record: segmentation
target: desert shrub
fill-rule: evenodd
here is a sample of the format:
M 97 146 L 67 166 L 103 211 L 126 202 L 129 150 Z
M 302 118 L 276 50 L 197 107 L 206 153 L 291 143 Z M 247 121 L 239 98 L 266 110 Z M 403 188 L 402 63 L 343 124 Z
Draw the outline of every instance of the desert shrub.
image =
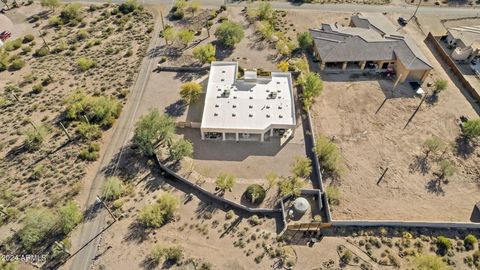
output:
M 73 201 L 68 201 L 65 205 L 59 208 L 58 213 L 58 219 L 57 223 L 58 229 L 63 235 L 67 235 L 80 223 L 83 218 L 83 215 L 78 205 Z
M 314 45 L 313 38 L 310 32 L 302 32 L 304 33 L 300 33 L 297 37 L 297 40 L 300 48 L 305 51 L 311 51 Z
M 422 255 L 418 255 L 414 260 L 415 268 L 417 270 L 450 270 L 451 268 L 439 257 L 435 255 L 423 254 Z
M 188 29 L 183 29 L 178 32 L 177 37 L 180 43 L 184 46 L 186 46 L 194 40 L 194 32 Z
M 123 3 L 118 7 L 119 11 L 123 13 L 123 14 L 127 14 L 132 12 L 138 9 L 139 5 L 137 1 L 135 0 L 127 0 L 127 1 Z
M 29 128 L 25 133 L 26 138 L 25 139 L 24 144 L 27 149 L 32 151 L 40 149 L 40 148 L 49 132 L 49 130 L 45 125 L 44 127 L 43 125 L 36 128 Z
M 278 183 L 280 195 L 284 196 L 289 195 L 299 196 L 301 192 L 301 188 L 303 188 L 305 184 L 305 181 L 298 177 L 283 177 Z
M 193 54 L 194 58 L 198 60 L 203 64 L 207 62 L 211 62 L 215 60 L 216 49 L 215 48 L 212 44 L 207 44 L 202 46 L 198 46 L 193 50 Z
M 341 259 L 344 263 L 349 264 L 353 258 L 353 254 L 350 250 L 346 250 L 341 257 Z
M 475 245 L 478 241 L 477 239 L 474 235 L 470 234 L 469 234 L 465 237 L 464 241 L 464 245 L 467 250 L 471 250 L 474 249 Z
M 49 54 L 49 51 L 47 47 L 45 46 L 44 46 L 40 48 L 35 51 L 34 56 L 39 57 L 43 57 Z
M 54 9 L 60 5 L 60 1 L 58 0 L 41 0 L 40 3 L 43 7 L 47 7 L 53 11 L 56 10 Z
M 36 84 L 32 86 L 32 91 L 33 93 L 38 94 L 42 92 L 43 90 L 43 86 L 40 84 Z
M 22 69 L 25 65 L 25 61 L 19 57 L 11 61 L 10 64 L 9 69 L 13 71 L 16 71 Z
M 246 198 L 252 203 L 253 203 L 257 204 L 262 203 L 265 198 L 266 194 L 266 190 L 260 185 L 256 184 L 252 184 L 247 187 L 245 194 Z
M 59 16 L 65 24 L 73 21 L 80 22 L 82 19 L 81 5 L 77 3 L 71 3 L 66 5 L 65 5 L 61 11 L 60 16 Z
M 248 220 L 249 221 L 251 225 L 255 226 L 257 225 L 261 225 L 262 223 L 261 219 L 256 215 L 252 215 Z
M 110 127 L 118 117 L 121 111 L 122 107 L 121 103 L 113 98 L 104 96 L 87 96 L 81 89 L 77 89 L 69 95 L 69 96 L 66 100 L 67 106 L 65 114 L 67 119 L 73 120 L 82 119 L 85 115 L 91 123 L 97 124 L 104 128 Z
M 178 161 L 179 160 L 183 159 L 185 157 L 192 157 L 194 151 L 192 143 L 186 139 L 182 138 L 172 143 L 172 144 L 169 148 L 170 157 L 174 160 Z
M 223 45 L 227 47 L 233 47 L 242 40 L 244 36 L 244 32 L 243 28 L 240 24 L 230 21 L 225 21 L 220 24 L 220 26 L 215 30 L 215 35 L 219 42 Z
M 180 96 L 188 103 L 193 103 L 197 102 L 200 97 L 200 95 L 202 92 L 202 87 L 199 83 L 193 82 L 188 82 L 181 85 Z
M 322 93 L 323 89 L 323 82 L 321 78 L 320 79 L 320 75 L 314 72 L 310 72 L 301 78 L 301 83 L 303 87 L 303 103 L 305 108 L 309 109 L 313 103 L 314 102 L 314 98 L 319 96 Z
M 435 89 L 435 91 L 438 92 L 445 90 L 448 84 L 448 81 L 441 79 L 437 79 L 437 81 L 436 79 L 434 83 Z
M 13 51 L 19 49 L 22 45 L 22 40 L 20 39 L 14 39 L 16 40 L 11 40 L 7 41 L 4 43 L 3 48 L 7 51 Z
M 425 153 L 426 156 L 428 157 L 429 153 L 436 154 L 440 151 L 444 150 L 446 146 L 446 143 L 439 138 L 434 136 L 434 137 L 429 138 L 424 141 L 423 146 Z
M 45 208 L 40 208 L 38 209 L 28 209 L 24 218 L 23 221 L 24 226 L 18 233 L 19 238 L 22 245 L 26 250 L 30 250 L 37 245 L 47 237 L 53 233 L 56 225 L 56 219 L 53 211 Z
M 125 189 L 125 187 L 122 181 L 117 177 L 108 177 L 105 182 L 102 188 L 102 197 L 103 199 L 111 201 L 117 199 L 124 193 Z
M 227 190 L 231 191 L 231 190 L 235 184 L 236 180 L 234 176 L 228 173 L 220 173 L 215 182 L 216 186 L 220 191 L 224 192 Z
M 177 35 L 177 32 L 175 28 L 171 26 L 167 25 L 162 33 L 162 37 L 164 38 L 167 45 L 170 41 L 174 41 Z
M 150 110 L 148 114 L 141 117 L 136 124 L 133 139 L 133 143 L 141 149 L 144 154 L 148 156 L 153 156 L 156 145 L 161 142 L 165 142 L 169 143 L 173 136 L 175 132 L 175 123 L 173 119 L 167 115 L 162 114 L 157 110 Z
M 45 170 L 44 166 L 42 165 L 38 165 L 33 168 L 32 173 L 30 177 L 31 180 L 39 180 L 43 177 Z
M 452 241 L 447 238 L 443 236 L 439 236 L 436 240 L 436 243 L 439 253 L 443 255 L 447 253 L 452 247 Z
M 234 217 L 235 214 L 233 210 L 230 210 L 226 212 L 225 217 L 226 219 L 230 219 Z
M 154 246 L 149 256 L 149 260 L 156 264 L 159 264 L 162 260 L 163 259 L 171 263 L 179 264 L 183 258 L 183 250 L 182 248 L 177 246 L 173 247 L 164 247 L 157 245 L 155 246 Z
M 79 40 L 84 40 L 88 38 L 89 36 L 88 32 L 84 29 L 80 29 L 77 33 L 76 35 L 76 39 Z
M 456 173 L 457 170 L 453 161 L 447 160 L 441 160 L 439 163 L 439 169 L 438 173 L 437 173 L 440 179 L 444 179 L 449 177 Z
M 22 42 L 22 43 L 26 44 L 24 43 L 28 43 L 34 40 L 34 36 L 30 34 L 28 34 L 24 36 Z
M 342 173 L 343 169 L 338 148 L 331 140 L 326 137 L 322 136 L 318 136 L 316 139 L 315 149 L 314 149 L 317 155 L 322 169 L 335 175 L 339 175 Z
M 267 190 L 270 190 L 276 183 L 277 185 L 278 175 L 274 172 L 269 172 L 265 177 L 267 181 Z
M 85 57 L 81 57 L 77 59 L 76 63 L 81 71 L 86 71 L 96 66 L 96 62 L 95 61 Z
M 338 187 L 330 185 L 326 187 L 326 193 L 329 204 L 334 205 L 340 205 L 341 193 Z
M 311 161 L 309 158 L 303 157 L 296 157 L 294 163 L 291 165 L 292 169 L 291 171 L 294 176 L 305 178 L 309 177 L 312 171 Z
M 272 5 L 268 2 L 259 2 L 257 6 L 248 10 L 248 15 L 251 20 L 268 21 L 273 19 L 274 9 L 273 11 Z
M 28 53 L 32 51 L 32 47 L 28 45 L 23 45 L 21 48 L 23 53 L 27 54 Z
M 174 215 L 178 208 L 179 202 L 178 198 L 172 194 L 167 192 L 162 194 L 156 203 L 150 205 L 146 205 L 140 212 L 138 216 L 138 222 L 146 227 L 151 227 L 156 228 L 160 227 L 164 224 L 172 219 Z
M 296 47 L 295 43 L 292 43 L 294 42 L 282 38 L 276 42 L 275 47 L 278 53 L 282 55 L 283 56 L 290 56 L 292 52 Z
M 0 48 L 0 72 L 6 70 L 9 64 L 9 60 L 10 58 L 8 52 Z
M 467 121 L 464 125 L 462 130 L 464 135 L 469 139 L 474 139 L 480 137 L 480 118 L 476 118 L 478 119 L 472 119 Z
M 287 72 L 289 69 L 289 62 L 285 61 L 281 61 L 278 65 L 277 63 L 277 67 L 280 71 L 284 72 Z
M 94 161 L 98 159 L 99 157 L 99 153 L 100 147 L 98 143 L 92 142 L 87 147 L 83 148 L 79 155 L 79 158 L 83 160 L 92 161 Z
M 303 74 L 307 73 L 308 71 L 308 63 L 306 59 L 304 58 L 293 58 L 289 60 L 289 70 L 291 67 L 291 70 L 295 71 L 299 71 Z
M 82 139 L 87 140 L 93 140 L 97 139 L 101 137 L 101 132 L 100 127 L 96 124 L 92 124 L 85 122 L 81 122 L 78 126 L 76 131 Z

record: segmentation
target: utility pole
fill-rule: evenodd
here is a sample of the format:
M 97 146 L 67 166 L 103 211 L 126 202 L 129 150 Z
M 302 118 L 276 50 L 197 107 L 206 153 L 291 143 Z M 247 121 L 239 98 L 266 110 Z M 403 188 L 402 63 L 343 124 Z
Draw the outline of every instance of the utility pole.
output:
M 114 220 L 115 223 L 117 220 L 116 218 L 111 211 L 104 201 L 105 200 L 103 200 L 97 196 L 96 198 L 96 202 L 101 202 L 102 204 L 107 210 L 111 216 Z
M 65 127 L 61 121 L 60 124 L 60 125 L 62 129 L 68 138 L 70 142 L 72 139 L 70 135 Z
M 160 12 L 161 17 L 162 27 L 163 31 L 165 31 L 165 27 L 163 14 L 161 10 Z
M 45 48 L 46 46 L 49 51 L 50 51 L 50 49 L 48 45 L 43 36 L 43 33 L 39 30 L 40 37 L 42 38 Z

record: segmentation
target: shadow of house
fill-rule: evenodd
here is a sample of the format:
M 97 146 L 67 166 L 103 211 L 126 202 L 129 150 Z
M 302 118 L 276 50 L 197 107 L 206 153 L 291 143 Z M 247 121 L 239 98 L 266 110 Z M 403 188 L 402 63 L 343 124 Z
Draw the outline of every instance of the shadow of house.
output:
M 478 202 L 477 202 L 475 206 L 474 206 L 471 214 L 470 219 L 471 222 L 480 223 L 480 201 Z

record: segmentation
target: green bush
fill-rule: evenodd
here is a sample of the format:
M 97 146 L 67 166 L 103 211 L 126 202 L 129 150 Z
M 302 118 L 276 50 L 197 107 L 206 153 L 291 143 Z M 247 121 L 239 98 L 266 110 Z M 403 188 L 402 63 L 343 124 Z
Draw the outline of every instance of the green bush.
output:
M 292 175 L 300 177 L 305 178 L 309 177 L 312 171 L 311 161 L 309 158 L 303 157 L 296 157 L 294 162 L 292 165 Z
M 171 263 L 179 264 L 183 258 L 183 249 L 180 247 L 163 247 L 161 246 L 157 245 L 153 247 L 152 251 L 149 256 L 149 260 L 156 264 L 159 264 L 162 260 L 163 259 Z
M 80 41 L 80 40 L 84 40 L 88 38 L 89 34 L 88 33 L 85 29 L 81 29 L 77 32 L 76 37 L 76 39 Z
M 466 236 L 464 240 L 464 245 L 467 250 L 471 250 L 474 249 L 476 243 L 478 243 L 478 241 L 476 237 L 474 235 L 470 234 Z
M 76 62 L 79 68 L 82 72 L 86 71 L 96 66 L 96 62 L 95 61 L 85 57 L 79 57 Z
M 252 215 L 248 220 L 249 221 L 251 225 L 255 226 L 257 225 L 261 225 L 262 223 L 261 219 L 256 215 Z
M 182 138 L 172 143 L 172 144 L 169 148 L 170 157 L 174 160 L 178 161 L 184 158 L 185 157 L 193 157 L 193 153 L 194 151 L 192 143 L 186 139 Z
M 137 1 L 135 0 L 127 0 L 127 1 L 121 4 L 118 9 L 120 9 L 118 10 L 124 14 L 127 14 L 132 12 L 137 9 L 138 9 L 139 5 Z
M 9 58 L 10 60 L 9 53 L 0 48 L 0 72 L 6 70 L 9 64 Z
M 440 79 L 436 79 L 434 83 L 435 87 L 435 91 L 438 92 L 445 90 L 448 84 L 448 81 Z
M 25 66 L 25 62 L 24 60 L 20 58 L 17 58 L 10 62 L 9 70 L 16 71 L 21 69 Z
M 305 108 L 308 109 L 310 108 L 314 101 L 314 98 L 320 96 L 323 90 L 323 82 L 321 78 L 320 79 L 320 75 L 314 72 L 309 72 L 303 77 L 301 77 L 301 83 L 303 87 L 303 103 Z
M 443 236 L 439 236 L 436 240 L 436 244 L 440 254 L 445 255 L 452 247 L 452 241 L 447 238 Z
M 480 118 L 476 118 L 478 119 L 472 119 L 467 121 L 464 125 L 462 130 L 464 135 L 469 139 L 474 139 L 480 137 Z
M 297 37 L 297 40 L 300 48 L 305 51 L 311 51 L 314 45 L 313 38 L 310 32 L 302 32 L 304 33 L 300 33 Z
M 156 203 L 150 205 L 146 205 L 140 212 L 138 216 L 138 222 L 146 227 L 158 228 L 172 219 L 175 213 L 178 208 L 179 202 L 178 198 L 170 193 L 167 192 L 162 194 Z
M 217 187 L 220 191 L 224 192 L 227 190 L 231 190 L 235 184 L 236 180 L 234 176 L 230 174 L 226 173 L 220 173 L 215 182 L 215 183 Z
M 211 62 L 215 60 L 216 49 L 215 48 L 212 44 L 207 44 L 203 46 L 198 46 L 193 50 L 193 54 L 194 58 L 198 60 L 203 64 L 207 62 Z
M 88 161 L 94 161 L 98 159 L 99 157 L 99 153 L 100 145 L 97 143 L 92 142 L 80 152 L 79 157 L 80 159 Z
M 100 127 L 96 124 L 92 124 L 85 122 L 81 122 L 78 126 L 76 131 L 82 139 L 87 140 L 95 140 L 101 137 L 101 132 Z
M 39 84 L 36 84 L 32 86 L 32 92 L 36 94 L 38 94 L 42 92 L 43 90 L 43 86 Z
M 187 82 L 181 85 L 180 96 L 188 103 L 194 103 L 198 101 L 203 90 L 201 84 L 194 82 Z
M 83 218 L 83 215 L 78 205 L 73 201 L 69 201 L 63 206 L 59 208 L 58 214 L 58 218 L 57 225 L 59 230 L 63 235 L 67 235 L 80 223 Z
M 49 52 L 48 48 L 44 46 L 45 47 L 42 47 L 36 50 L 34 54 L 37 57 L 43 57 L 49 54 Z
M 81 5 L 77 3 L 72 3 L 65 5 L 61 11 L 60 16 L 59 16 L 62 20 L 65 23 L 74 22 L 72 23 L 76 24 L 83 19 L 82 18 Z
M 28 45 L 23 45 L 21 48 L 23 52 L 24 54 L 25 52 L 25 54 L 30 52 L 32 51 L 32 47 Z
M 22 43 L 28 43 L 34 40 L 34 36 L 30 34 L 26 35 L 23 37 Z
M 158 143 L 170 142 L 172 138 L 175 133 L 175 123 L 173 119 L 167 115 L 162 114 L 157 110 L 150 110 L 148 114 L 141 117 L 136 124 L 133 139 L 133 143 L 140 148 L 145 155 L 150 156 L 154 155 L 155 148 Z
M 22 40 L 20 39 L 16 39 L 14 40 L 6 41 L 3 46 L 3 48 L 7 51 L 13 51 L 19 49 L 22 45 Z
M 121 112 L 122 106 L 120 102 L 110 97 L 102 96 L 87 96 L 82 90 L 78 89 L 71 94 L 69 96 L 66 101 L 67 105 L 66 114 L 67 119 L 75 120 L 80 119 L 86 116 L 91 123 L 100 125 L 101 127 L 106 128 L 110 127 Z
M 338 176 L 343 172 L 343 168 L 340 157 L 340 153 L 337 146 L 328 138 L 323 136 L 318 136 L 316 139 L 315 149 L 314 149 L 317 155 L 322 169 L 327 172 L 331 173 Z
M 414 270 L 451 270 L 451 268 L 439 257 L 435 255 L 423 254 L 422 255 L 418 255 L 414 260 L 415 266 Z
M 233 47 L 243 39 L 244 35 L 244 31 L 242 25 L 239 24 L 234 22 L 228 21 L 223 21 L 220 26 L 216 29 L 215 34 L 216 37 L 220 43 L 221 44 L 227 47 Z
M 328 187 L 327 185 L 326 192 L 327 198 L 330 205 L 338 205 L 340 204 L 341 194 L 339 189 L 335 186 L 329 185 Z
M 52 210 L 42 208 L 38 209 L 28 209 L 24 218 L 23 221 L 24 226 L 18 233 L 19 238 L 21 243 L 24 248 L 28 251 L 32 250 L 34 247 L 53 233 L 56 225 L 56 218 Z
M 39 150 L 49 132 L 48 128 L 44 126 L 40 126 L 35 129 L 33 127 L 29 129 L 25 132 L 26 138 L 24 142 L 25 147 L 29 150 Z
M 230 210 L 226 212 L 225 217 L 227 219 L 231 219 L 233 218 L 235 214 L 233 210 Z
M 305 185 L 305 181 L 303 179 L 293 176 L 295 177 L 284 177 L 278 182 L 279 190 L 280 195 L 284 196 L 288 195 L 299 196 L 301 192 L 301 188 Z
M 39 180 L 43 177 L 45 170 L 45 169 L 43 165 L 39 165 L 34 167 L 32 173 L 30 177 L 31 180 Z
M 247 187 L 245 194 L 246 197 L 251 203 L 258 204 L 262 203 L 265 198 L 266 194 L 266 190 L 260 185 L 256 184 L 252 184 Z
M 123 182 L 117 177 L 108 177 L 105 182 L 102 188 L 102 197 L 106 200 L 112 201 L 118 199 L 125 192 L 125 188 Z

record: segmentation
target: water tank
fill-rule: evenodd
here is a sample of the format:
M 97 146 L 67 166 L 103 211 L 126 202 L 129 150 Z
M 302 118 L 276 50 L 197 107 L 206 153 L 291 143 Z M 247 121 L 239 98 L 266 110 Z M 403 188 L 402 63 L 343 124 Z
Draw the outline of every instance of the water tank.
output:
M 298 197 L 293 203 L 293 208 L 295 216 L 296 215 L 301 215 L 305 214 L 310 207 L 308 200 L 302 197 Z

